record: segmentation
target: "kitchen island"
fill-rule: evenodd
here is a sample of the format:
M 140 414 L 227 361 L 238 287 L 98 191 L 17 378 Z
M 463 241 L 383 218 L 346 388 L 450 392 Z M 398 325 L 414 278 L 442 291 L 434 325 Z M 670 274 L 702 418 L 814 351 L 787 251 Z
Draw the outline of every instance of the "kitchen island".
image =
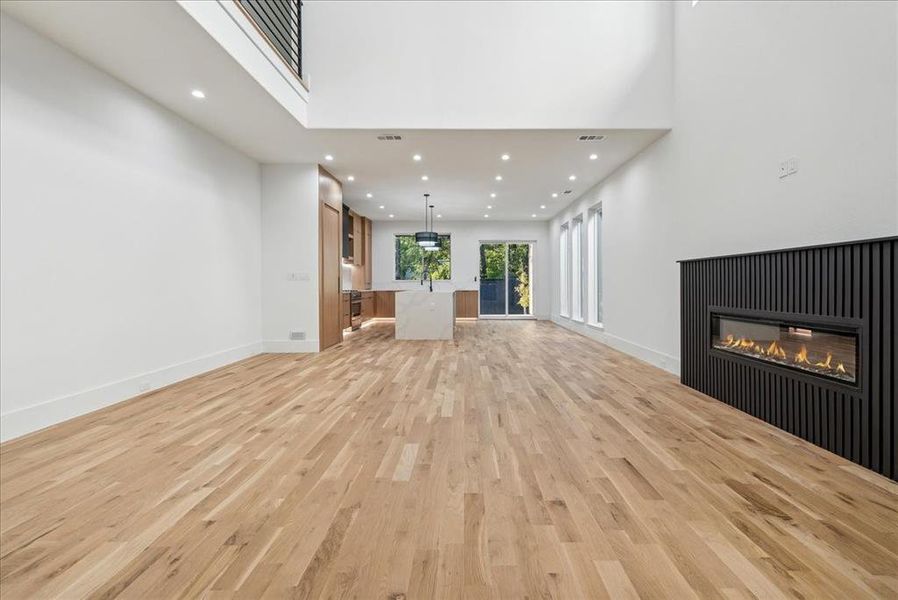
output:
M 455 315 L 455 300 L 453 291 L 398 291 L 395 295 L 395 339 L 412 340 L 453 340 L 453 335 Z

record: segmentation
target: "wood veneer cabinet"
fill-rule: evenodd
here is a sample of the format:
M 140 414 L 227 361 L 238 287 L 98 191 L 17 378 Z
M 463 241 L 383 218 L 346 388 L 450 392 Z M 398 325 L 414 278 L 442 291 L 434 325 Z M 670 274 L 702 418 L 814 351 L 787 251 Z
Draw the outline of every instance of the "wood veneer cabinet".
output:
M 459 290 L 455 292 L 455 302 L 456 318 L 478 318 L 479 311 L 478 307 L 479 299 L 479 292 L 476 290 Z
M 343 330 L 351 326 L 351 298 L 348 292 L 342 293 L 341 307 L 342 313 L 342 317 L 341 321 Z
M 370 289 L 372 285 L 372 266 L 373 262 L 372 257 L 372 222 L 369 218 L 364 218 L 363 227 L 363 237 L 364 241 L 363 248 L 363 255 L 364 285 L 366 289 Z
M 375 292 L 367 291 L 361 293 L 361 316 L 362 322 L 375 317 Z
M 356 266 L 363 266 L 365 258 L 364 256 L 363 223 L 363 217 L 351 211 L 352 220 L 353 236 L 352 245 L 353 243 L 353 264 Z
M 342 313 L 340 289 L 341 285 L 342 189 L 340 182 L 324 168 L 319 166 L 319 342 L 320 350 L 342 342 Z
M 395 291 L 376 291 L 375 294 L 374 308 L 376 317 L 381 318 L 391 318 L 395 317 Z

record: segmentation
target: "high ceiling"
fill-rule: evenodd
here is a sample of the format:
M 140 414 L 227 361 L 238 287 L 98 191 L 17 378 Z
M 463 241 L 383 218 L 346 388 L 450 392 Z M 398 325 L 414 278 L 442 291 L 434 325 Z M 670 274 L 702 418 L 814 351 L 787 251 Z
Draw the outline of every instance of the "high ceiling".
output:
M 333 130 L 304 128 L 175 2 L 4 2 L 2 9 L 201 128 L 263 163 L 320 162 L 343 182 L 346 203 L 374 219 L 416 219 L 422 215 L 423 193 L 428 192 L 442 218 L 457 220 L 495 219 L 502 220 L 546 219 L 666 132 L 662 129 L 593 131 L 575 130 Z M 579 142 L 578 135 L 605 134 L 604 141 Z M 380 134 L 399 134 L 401 141 L 378 141 Z M 191 90 L 201 88 L 207 96 L 201 100 L 191 96 Z M 415 153 L 423 158 L 414 162 Z
M 421 217 L 423 210 L 423 193 L 429 192 L 436 212 L 451 220 L 483 219 L 486 213 L 492 219 L 514 220 L 548 218 L 658 137 L 659 131 L 609 131 L 605 140 L 590 142 L 578 141 L 578 135 L 597 132 L 563 131 L 429 131 L 389 131 L 401 135 L 401 141 L 378 141 L 376 132 L 345 131 L 315 131 L 317 158 L 344 183 L 344 194 L 347 204 L 374 219 L 387 218 L 392 214 L 398 219 Z M 327 154 L 334 156 L 332 162 L 322 159 Z

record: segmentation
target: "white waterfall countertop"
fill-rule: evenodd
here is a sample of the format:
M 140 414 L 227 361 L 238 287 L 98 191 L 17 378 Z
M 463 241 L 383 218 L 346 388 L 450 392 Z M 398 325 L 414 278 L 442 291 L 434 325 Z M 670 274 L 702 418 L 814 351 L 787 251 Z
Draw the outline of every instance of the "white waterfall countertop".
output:
M 432 291 L 416 290 L 412 291 L 397 291 L 395 295 L 395 339 L 416 340 L 453 340 L 455 313 L 454 291 Z

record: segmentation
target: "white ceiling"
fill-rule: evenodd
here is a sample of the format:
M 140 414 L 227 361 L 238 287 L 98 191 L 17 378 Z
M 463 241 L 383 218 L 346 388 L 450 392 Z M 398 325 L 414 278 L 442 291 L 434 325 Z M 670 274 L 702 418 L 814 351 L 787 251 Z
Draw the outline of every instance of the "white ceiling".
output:
M 3 10 L 207 131 L 263 163 L 319 162 L 344 182 L 345 203 L 374 219 L 418 219 L 423 213 L 423 192 L 429 192 L 438 212 L 447 220 L 483 219 L 514 220 L 546 219 L 666 132 L 660 129 L 595 131 L 573 130 L 331 130 L 304 128 L 243 69 L 175 2 L 106 2 L 102 1 L 2 2 Z M 608 137 L 602 142 L 579 142 L 578 134 L 603 133 Z M 378 133 L 399 133 L 403 139 L 398 142 L 377 141 Z M 207 98 L 198 101 L 189 94 L 196 87 L 204 90 Z M 512 157 L 506 162 L 499 158 L 504 152 Z M 415 153 L 422 155 L 420 163 L 411 159 Z M 596 161 L 588 158 L 591 152 L 600 155 Z M 324 161 L 326 153 L 334 156 L 334 161 Z
M 423 194 L 428 191 L 436 212 L 451 220 L 482 219 L 486 213 L 492 219 L 516 219 L 548 218 L 661 135 L 658 131 L 608 131 L 606 140 L 599 142 L 577 141 L 578 131 L 446 131 L 397 131 L 403 138 L 398 142 L 377 141 L 377 132 L 320 132 L 319 149 L 334 156 L 333 162 L 324 162 L 326 168 L 344 182 L 344 194 L 347 204 L 374 219 L 394 214 L 396 218 L 420 218 L 423 213 Z M 413 154 L 421 154 L 420 162 L 413 161 Z M 588 159 L 592 152 L 600 156 L 595 160 Z M 354 175 L 355 182 L 347 182 L 348 175 Z M 511 156 L 506 162 L 500 158 L 503 154 Z M 576 181 L 569 181 L 570 175 L 576 175 Z M 420 180 L 423 175 L 428 175 L 428 181 Z M 502 181 L 494 180 L 497 175 L 502 175 Z

